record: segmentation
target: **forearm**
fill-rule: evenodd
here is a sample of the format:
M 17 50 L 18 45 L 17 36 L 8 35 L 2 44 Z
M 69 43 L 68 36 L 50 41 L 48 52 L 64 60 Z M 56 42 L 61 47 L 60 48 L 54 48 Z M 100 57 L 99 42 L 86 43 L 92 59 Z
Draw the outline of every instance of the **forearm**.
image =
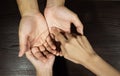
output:
M 96 57 L 92 58 L 85 63 L 84 66 L 88 69 L 90 70 L 98 76 L 120 76 L 120 73 L 116 70 L 110 65 L 107 63 L 102 59 L 98 56 L 94 56 Z
M 52 76 L 53 74 L 52 73 L 52 69 L 48 69 L 46 70 L 40 69 L 43 71 L 37 70 L 36 72 L 36 76 Z
M 47 0 L 47 4 L 46 7 L 50 7 L 57 6 L 63 6 L 65 4 L 65 0 Z
M 38 5 L 37 0 L 17 0 L 18 7 L 20 11 L 21 16 L 26 16 L 35 14 L 39 12 L 39 8 Z

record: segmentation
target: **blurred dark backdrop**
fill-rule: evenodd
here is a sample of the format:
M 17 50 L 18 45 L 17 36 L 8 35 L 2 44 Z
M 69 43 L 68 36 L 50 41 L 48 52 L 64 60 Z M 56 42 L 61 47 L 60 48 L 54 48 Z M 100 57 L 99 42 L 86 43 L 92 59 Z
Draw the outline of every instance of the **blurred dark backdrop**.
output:
M 103 1 L 97 0 L 67 0 L 66 5 L 67 7 L 76 13 L 77 13 L 80 19 L 84 25 L 84 30 L 85 34 L 88 38 L 95 50 L 103 59 L 109 63 L 114 67 L 119 70 L 120 70 L 120 2 L 118 1 L 111 1 L 101 0 Z M 25 57 L 19 58 L 18 57 L 19 46 L 18 43 L 18 26 L 20 19 L 20 15 L 18 10 L 17 5 L 15 0 L 2 0 L 0 3 L 0 76 L 35 76 L 35 71 L 33 67 Z M 83 67 L 83 66 L 75 64 L 63 58 L 57 57 L 55 62 L 54 69 L 54 76 L 95 76 L 95 75 Z M 40 10 L 43 12 L 45 5 L 46 0 L 39 0 L 39 2 Z

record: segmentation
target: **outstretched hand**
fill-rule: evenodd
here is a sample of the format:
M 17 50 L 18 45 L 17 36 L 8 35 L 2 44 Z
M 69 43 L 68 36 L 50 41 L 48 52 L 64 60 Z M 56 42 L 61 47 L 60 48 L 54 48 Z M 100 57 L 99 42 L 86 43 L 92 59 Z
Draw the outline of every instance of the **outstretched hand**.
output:
M 71 23 L 73 23 L 77 29 L 78 32 L 82 34 L 83 34 L 83 25 L 76 14 L 64 6 L 55 6 L 51 7 L 46 7 L 45 10 L 44 14 L 49 28 L 50 30 L 50 32 L 52 32 L 51 29 L 51 27 L 56 27 L 60 29 L 61 29 L 66 32 L 70 32 Z
M 23 56 L 26 51 L 33 47 L 38 47 L 41 51 L 45 51 L 45 48 L 49 50 L 51 52 L 55 54 L 56 51 L 55 50 L 54 51 L 55 47 L 53 44 L 49 35 L 49 32 L 47 24 L 45 19 L 42 14 L 39 13 L 34 15 L 28 16 L 26 16 L 22 17 L 19 28 L 19 38 L 20 48 L 19 57 Z

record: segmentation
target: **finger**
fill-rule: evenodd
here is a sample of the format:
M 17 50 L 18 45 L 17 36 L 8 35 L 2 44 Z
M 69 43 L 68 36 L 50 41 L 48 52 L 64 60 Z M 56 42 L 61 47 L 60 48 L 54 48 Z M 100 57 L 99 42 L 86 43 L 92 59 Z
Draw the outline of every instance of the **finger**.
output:
M 43 56 L 43 55 L 39 50 L 37 47 L 33 47 L 32 50 L 32 52 L 36 59 L 39 60 L 43 61 L 47 59 Z
M 55 56 L 56 54 L 56 56 L 60 56 L 60 52 L 56 52 Z
M 55 39 L 55 37 L 51 32 L 50 35 L 52 38 L 53 39 Z
M 91 46 L 84 36 L 77 36 L 77 39 L 80 44 L 86 52 L 90 53 L 94 53 L 94 52 Z
M 73 36 L 71 35 L 73 34 L 68 33 L 65 33 L 65 35 L 69 41 Z
M 42 45 L 40 45 L 39 48 L 41 52 L 45 51 L 45 47 Z
M 83 43 L 81 36 L 77 36 L 77 40 L 79 43 L 81 47 L 85 49 L 86 48 Z
M 53 65 L 55 58 L 55 56 L 51 53 L 47 51 L 45 51 L 43 52 L 46 57 L 49 64 Z
M 46 41 L 43 45 L 45 46 L 46 50 L 47 50 L 53 54 L 56 54 L 56 51 L 49 46 L 47 42 Z
M 33 55 L 31 51 L 27 51 L 25 54 L 27 58 L 30 62 L 34 62 L 36 59 Z
M 64 57 L 66 52 L 66 51 L 64 47 L 65 46 L 60 45 L 62 46 L 60 46 L 62 51 L 61 52 L 63 53 L 61 53 Z
M 53 33 L 57 39 L 62 43 L 60 44 L 65 44 L 66 42 L 66 38 L 56 29 L 58 28 L 53 27 L 55 28 L 52 28 Z
M 62 58 L 63 55 L 61 50 L 59 54 Z
M 52 49 L 56 49 L 56 48 L 51 39 L 49 35 L 46 40 L 48 44 Z
M 73 23 L 76 27 L 77 31 L 83 35 L 83 25 L 78 17 L 79 16 L 74 16 L 72 23 L 73 21 Z
M 49 53 L 48 51 L 44 51 L 43 54 L 48 58 L 54 54 Z
M 88 37 L 82 36 L 81 37 L 82 39 L 84 44 L 86 47 L 87 48 L 91 51 L 89 52 L 93 51 L 93 49 L 87 38 Z
M 27 36 L 19 35 L 19 44 L 20 48 L 19 55 L 17 56 L 22 57 L 23 56 L 26 50 L 28 50 L 28 46 L 27 42 L 28 44 L 27 40 Z

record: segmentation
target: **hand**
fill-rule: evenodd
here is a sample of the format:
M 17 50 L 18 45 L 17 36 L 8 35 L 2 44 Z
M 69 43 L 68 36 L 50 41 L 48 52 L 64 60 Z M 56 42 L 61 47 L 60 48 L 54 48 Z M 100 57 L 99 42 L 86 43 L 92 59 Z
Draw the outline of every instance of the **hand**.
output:
M 36 50 L 36 47 L 34 47 L 32 51 L 29 50 L 29 51 L 26 52 L 26 56 L 27 58 L 33 65 L 35 67 L 37 74 L 37 76 L 52 76 L 52 67 L 53 67 L 54 61 L 55 60 L 55 56 L 52 54 L 46 51 L 43 52 L 43 54 L 39 50 Z M 45 54 L 43 55 L 43 54 Z
M 51 33 L 51 27 L 56 27 L 60 29 L 61 29 L 66 32 L 70 32 L 70 26 L 72 22 L 76 27 L 78 32 L 82 34 L 83 34 L 83 25 L 79 19 L 77 15 L 70 10 L 64 6 L 63 5 L 61 6 L 56 6 L 46 7 L 45 10 L 44 14 L 49 28 Z
M 65 33 L 65 36 L 62 35 L 57 28 L 53 28 L 52 30 L 53 30 L 55 37 L 56 39 L 57 37 L 57 40 L 61 42 L 62 55 L 67 59 L 72 61 L 76 63 L 83 64 L 87 62 L 85 61 L 89 61 L 91 58 L 92 57 L 96 56 L 96 54 L 93 50 L 86 37 L 84 36 L 79 36 L 75 37 L 68 33 Z M 67 38 L 65 38 L 66 35 Z
M 44 49 L 46 48 L 52 52 L 54 53 L 55 51 L 52 50 L 55 49 L 55 46 L 53 44 L 49 35 L 49 33 L 46 21 L 45 20 L 45 19 L 41 13 L 38 13 L 33 15 L 27 16 L 23 16 L 20 23 L 19 32 L 19 36 L 20 50 L 19 55 L 20 57 L 23 56 L 24 53 L 31 48 L 35 46 L 36 46 L 42 51 L 46 50 Z M 42 45 L 44 42 L 45 44 L 44 46 Z M 51 49 L 52 47 L 53 49 Z

